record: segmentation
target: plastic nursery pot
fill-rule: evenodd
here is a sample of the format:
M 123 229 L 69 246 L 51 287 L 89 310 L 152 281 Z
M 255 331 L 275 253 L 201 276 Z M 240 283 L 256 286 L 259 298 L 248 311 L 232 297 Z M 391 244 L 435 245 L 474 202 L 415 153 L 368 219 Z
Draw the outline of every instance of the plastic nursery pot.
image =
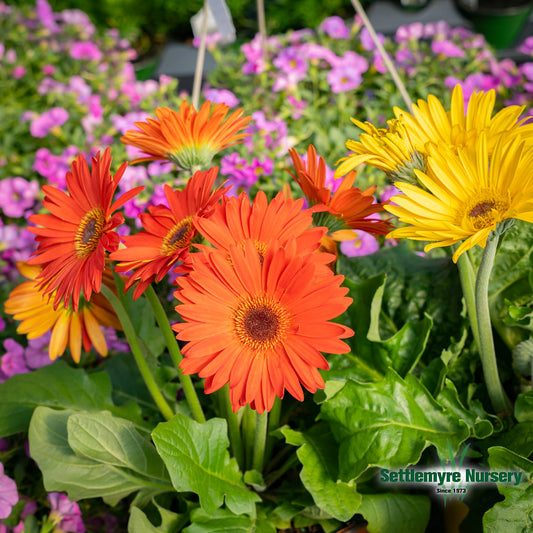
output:
M 498 49 L 510 47 L 515 43 L 521 31 L 529 19 L 532 9 L 532 0 L 454 0 L 458 10 L 466 19 L 470 21 L 475 31 L 484 35 L 488 43 Z

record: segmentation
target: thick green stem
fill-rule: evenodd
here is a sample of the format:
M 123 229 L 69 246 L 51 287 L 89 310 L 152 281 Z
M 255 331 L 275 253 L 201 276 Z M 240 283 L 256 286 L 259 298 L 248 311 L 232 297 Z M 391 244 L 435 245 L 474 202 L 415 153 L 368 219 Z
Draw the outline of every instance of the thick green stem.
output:
M 278 428 L 280 424 L 280 420 L 281 410 L 282 403 L 280 398 L 276 396 L 274 403 L 268 417 L 268 428 L 266 445 L 265 454 L 265 464 L 268 464 L 271 458 L 272 454 L 274 439 L 271 435 L 272 432 Z
M 261 473 L 263 471 L 265 456 L 266 442 L 268 423 L 268 412 L 264 411 L 261 415 L 256 412 L 256 421 L 253 456 L 253 469 Z
M 464 252 L 458 259 L 457 263 L 463 295 L 466 305 L 467 313 L 474 340 L 478 350 L 481 350 L 476 306 L 475 288 L 476 278 L 474 270 L 468 252 Z
M 478 271 L 475 289 L 476 304 L 480 345 L 480 351 L 485 383 L 494 409 L 497 414 L 503 413 L 510 410 L 511 406 L 501 384 L 498 372 L 490 315 L 488 295 L 489 281 L 498 245 L 499 235 L 495 232 L 491 232 L 487 241 L 480 266 Z
M 231 402 L 229 396 L 229 387 L 227 385 L 218 391 L 224 409 L 227 422 L 231 448 L 233 455 L 236 459 L 241 470 L 244 469 L 244 451 L 240 431 L 239 421 L 236 413 L 232 409 Z
M 244 413 L 242 421 L 242 436 L 244 444 L 245 465 L 245 469 L 249 470 L 253 468 L 254 445 L 255 441 L 255 429 L 256 421 L 255 412 L 247 404 L 244 408 Z
M 169 420 L 175 415 L 163 396 L 148 366 L 140 348 L 135 330 L 127 313 L 119 298 L 115 295 L 113 291 L 104 284 L 102 284 L 101 291 L 111 304 L 117 315 L 120 321 L 136 362 L 142 377 L 158 408 L 165 419 Z
M 193 383 L 189 375 L 184 375 L 179 367 L 182 357 L 177 341 L 169 322 L 167 316 L 155 291 L 151 285 L 146 288 L 145 294 L 149 302 L 160 329 L 163 335 L 172 360 L 177 370 L 184 394 L 195 420 L 200 423 L 204 423 L 206 420 Z

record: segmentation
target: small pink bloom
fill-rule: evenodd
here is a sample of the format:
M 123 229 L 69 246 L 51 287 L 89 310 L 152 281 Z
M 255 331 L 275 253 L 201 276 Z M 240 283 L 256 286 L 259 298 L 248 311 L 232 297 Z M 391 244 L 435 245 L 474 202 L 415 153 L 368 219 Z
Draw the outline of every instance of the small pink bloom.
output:
M 12 74 L 15 79 L 19 79 L 23 77 L 26 73 L 26 69 L 24 66 L 18 65 L 13 68 Z
M 72 44 L 70 50 L 70 55 L 73 59 L 93 61 L 100 61 L 102 58 L 102 53 L 99 49 L 94 43 L 90 42 L 86 42 L 80 41 Z

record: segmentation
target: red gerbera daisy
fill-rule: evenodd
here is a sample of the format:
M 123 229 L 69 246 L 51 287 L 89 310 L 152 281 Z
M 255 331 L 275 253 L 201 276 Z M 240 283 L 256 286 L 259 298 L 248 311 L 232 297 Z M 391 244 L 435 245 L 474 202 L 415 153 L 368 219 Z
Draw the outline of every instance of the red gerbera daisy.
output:
M 183 101 L 178 112 L 167 107 L 163 107 L 155 109 L 156 119 L 148 118 L 146 122 L 138 122 L 134 123 L 140 130 L 130 130 L 121 138 L 122 142 L 136 147 L 142 150 L 147 156 L 135 159 L 133 163 L 142 161 L 163 160 L 169 160 L 184 169 L 193 169 L 207 166 L 217 152 L 234 144 L 241 142 L 246 135 L 238 132 L 246 127 L 251 117 L 242 117 L 242 109 L 235 110 L 226 120 L 229 107 L 222 103 L 213 105 L 211 112 L 211 101 L 205 101 L 198 112 L 187 101 Z
M 324 159 L 317 156 L 314 146 L 309 145 L 307 155 L 307 167 L 294 148 L 289 150 L 296 172 L 293 176 L 300 186 L 309 203 L 315 207 L 315 212 L 327 212 L 335 218 L 328 221 L 331 237 L 336 240 L 354 239 L 353 232 L 348 230 L 362 230 L 372 234 L 386 235 L 392 228 L 388 221 L 367 218 L 372 214 L 383 211 L 383 203 L 374 203 L 373 193 L 377 190 L 375 185 L 363 191 L 358 188 L 353 187 L 357 173 L 353 171 L 347 174 L 338 188 L 334 193 L 326 185 L 326 167 Z
M 207 171 L 197 171 L 189 181 L 185 189 L 176 191 L 165 184 L 165 193 L 169 207 L 161 205 L 148 207 L 149 213 L 140 214 L 141 221 L 145 231 L 123 238 L 126 248 L 118 250 L 110 255 L 111 259 L 121 261 L 114 270 L 121 272 L 134 271 L 125 284 L 126 291 L 138 281 L 133 297 L 138 298 L 152 281 L 161 281 L 173 266 L 180 261 L 185 264 L 188 260 L 190 244 L 197 233 L 193 221 L 210 215 L 216 205 L 227 189 L 220 187 L 212 191 L 218 172 L 218 167 L 214 167 Z
M 199 230 L 205 239 L 218 249 L 228 251 L 231 246 L 235 244 L 243 245 L 247 239 L 251 239 L 262 258 L 271 244 L 276 241 L 283 247 L 290 239 L 295 239 L 299 253 L 308 253 L 316 251 L 320 245 L 320 241 L 326 230 L 325 228 L 312 227 L 312 213 L 308 210 L 302 210 L 303 204 L 303 199 L 293 200 L 287 197 L 281 192 L 268 203 L 265 192 L 259 191 L 251 205 L 247 194 L 242 192 L 238 198 L 230 198 L 224 197 L 222 202 L 210 217 L 195 221 Z M 326 262 L 332 258 L 325 254 L 321 257 L 317 254 L 313 259 Z
M 312 393 L 325 386 L 318 369 L 328 369 L 328 363 L 320 352 L 345 353 L 350 349 L 341 339 L 353 335 L 353 331 L 346 327 L 329 321 L 345 311 L 352 300 L 346 296 L 347 289 L 340 286 L 344 276 L 317 274 L 318 267 L 311 254 L 303 255 L 298 253 L 294 240 L 283 247 L 270 247 L 261 261 L 254 243 L 248 239 L 244 246 L 236 245 L 229 248 L 230 262 L 225 252 L 207 250 L 203 261 L 193 256 L 193 271 L 179 281 L 180 288 L 174 294 L 183 303 L 175 308 L 185 322 L 174 325 L 179 340 L 188 341 L 183 350 L 184 358 L 180 366 L 185 374 L 199 373 L 200 377 L 205 377 L 205 392 L 211 393 L 229 383 L 231 403 L 234 411 L 247 404 L 260 413 L 271 410 L 276 395 L 282 399 L 285 390 L 299 400 L 304 400 L 301 384 Z
M 45 294 L 57 291 L 54 298 L 54 309 L 62 302 L 66 309 L 71 304 L 74 311 L 78 311 L 81 291 L 88 302 L 92 293 L 100 291 L 105 262 L 105 251 L 115 251 L 119 244 L 119 236 L 113 230 L 124 222 L 122 213 L 113 213 L 125 203 L 141 191 L 144 187 L 137 187 L 129 191 L 112 203 L 113 196 L 128 163 L 123 163 L 113 178 L 110 173 L 111 157 L 109 147 L 101 159 L 99 151 L 93 159 L 91 172 L 84 157 L 80 154 L 71 166 L 71 172 L 67 172 L 66 179 L 68 194 L 51 186 L 43 186 L 45 197 L 43 205 L 52 214 L 32 215 L 29 220 L 43 227 L 28 227 L 29 230 L 37 235 L 38 249 L 28 263 L 42 265 L 43 269 L 38 277 L 39 289 Z

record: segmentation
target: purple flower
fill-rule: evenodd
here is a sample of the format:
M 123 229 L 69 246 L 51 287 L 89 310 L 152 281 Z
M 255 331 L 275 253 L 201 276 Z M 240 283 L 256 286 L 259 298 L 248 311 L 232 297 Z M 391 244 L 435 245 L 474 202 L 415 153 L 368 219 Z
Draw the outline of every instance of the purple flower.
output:
M 79 41 L 72 44 L 70 48 L 70 56 L 74 59 L 92 61 L 90 60 L 99 61 L 103 58 L 102 53 L 99 49 L 94 43 L 86 41 Z
M 411 40 L 417 40 L 421 39 L 424 35 L 424 26 L 421 22 L 416 22 L 408 25 L 399 26 L 396 32 L 395 37 L 395 41 L 398 43 L 405 42 Z
M 450 33 L 451 29 L 449 25 L 444 21 L 437 21 L 439 22 L 430 23 L 426 24 L 424 30 L 424 34 L 423 36 L 427 38 L 438 37 L 446 38 L 446 36 Z
M 59 15 L 63 22 L 68 25 L 75 26 L 82 28 L 84 33 L 89 37 L 93 35 L 96 31 L 96 29 L 88 15 L 84 12 L 80 10 L 76 9 L 67 9 L 62 11 Z
M 69 171 L 71 162 L 80 150 L 77 146 L 71 145 L 65 149 L 61 155 L 57 156 L 53 154 L 46 148 L 41 148 L 36 151 L 36 155 L 32 169 L 36 171 L 51 182 L 61 189 L 65 189 L 65 183 L 66 173 Z
M 314 31 L 308 28 L 297 30 L 291 30 L 287 35 L 287 41 L 292 44 L 299 43 L 309 37 L 310 38 L 314 37 Z
M 327 18 L 323 20 L 318 29 L 326 34 L 330 37 L 334 39 L 348 39 L 350 36 L 350 30 L 346 25 L 343 19 L 337 16 L 333 16 Z
M 301 118 L 304 114 L 300 112 L 308 106 L 308 102 L 304 100 L 297 100 L 294 96 L 289 94 L 287 98 L 288 103 L 292 106 L 292 118 L 297 119 Z
M 6 58 L 7 63 L 11 64 L 15 63 L 17 59 L 17 55 L 14 49 L 8 49 L 5 55 L 5 60 Z
M 366 27 L 361 30 L 360 36 L 361 42 L 364 49 L 369 51 L 374 50 L 376 46 L 369 32 Z M 378 32 L 377 37 L 379 42 L 384 45 L 386 40 L 384 35 Z
M 69 116 L 68 112 L 64 108 L 58 107 L 54 107 L 31 121 L 30 128 L 30 132 L 33 137 L 41 138 L 45 137 L 52 128 L 61 126 L 68 120 Z
M 23 216 L 26 210 L 33 206 L 40 189 L 39 184 L 36 180 L 28 181 L 21 177 L 13 177 L 0 180 L 0 206 L 7 217 L 17 218 Z
M 48 498 L 51 508 L 51 512 L 49 518 L 55 521 L 56 525 L 54 531 L 56 533 L 65 533 L 69 532 L 78 533 L 85 533 L 85 528 L 81 516 L 81 512 L 77 503 L 70 501 L 66 495 L 58 492 L 51 492 L 48 494 Z
M 26 229 L 15 224 L 0 224 L 0 280 L 4 275 L 9 280 L 14 281 L 18 279 L 19 273 L 16 264 L 19 261 L 27 261 L 36 248 L 35 236 Z
M 11 478 L 4 474 L 4 465 L 0 462 L 0 519 L 4 519 L 10 516 L 13 507 L 19 500 L 16 484 Z
M 298 82 L 305 78 L 307 71 L 307 62 L 301 53 L 299 48 L 295 46 L 292 46 L 284 49 L 273 61 L 273 64 L 281 71 L 278 75 L 273 85 L 272 90 L 277 92 L 283 90 L 295 88 Z
M 362 74 L 368 70 L 368 63 L 366 59 L 353 51 L 347 51 L 342 57 L 337 65 L 328 73 L 327 80 L 330 85 L 333 92 L 337 93 L 349 91 L 359 87 L 362 81 Z
M 448 57 L 465 57 L 466 55 L 465 51 L 460 48 L 449 40 L 436 40 L 431 43 L 432 52 L 436 54 L 442 54 Z
M 6 353 L 2 357 L 0 366 L 3 376 L 7 379 L 17 374 L 30 372 L 25 362 L 24 355 L 24 349 L 22 346 L 12 339 L 9 338 L 4 341 L 3 345 Z
M 214 48 L 218 42 L 219 43 L 223 39 L 223 35 L 220 32 L 216 31 L 206 35 L 206 48 L 210 49 Z M 197 48 L 200 46 L 201 40 L 200 36 L 193 39 L 193 46 Z
M 49 331 L 42 336 L 28 340 L 28 345 L 25 350 L 24 354 L 26 365 L 30 370 L 34 370 L 50 364 L 53 362 L 50 358 L 48 349 L 52 332 Z
M 527 37 L 523 43 L 519 46 L 518 50 L 523 53 L 527 55 L 533 55 L 533 36 L 529 37 Z
M 369 255 L 375 252 L 379 249 L 379 243 L 373 235 L 367 232 L 359 230 L 354 230 L 356 237 L 354 240 L 344 241 L 340 243 L 341 252 L 348 257 L 352 257 Z
M 25 67 L 20 65 L 18 65 L 13 68 L 12 74 L 14 78 L 15 79 L 19 79 L 23 77 L 26 73 L 27 72 Z
M 37 18 L 43 26 L 53 33 L 57 33 L 60 29 L 55 20 L 54 14 L 50 6 L 46 0 L 37 0 L 36 5 L 36 12 Z
M 239 100 L 232 91 L 225 89 L 219 89 L 211 88 L 204 91 L 205 98 L 215 104 L 223 103 L 231 107 L 237 106 L 239 104 Z
M 387 185 L 381 194 L 380 198 L 380 202 L 386 202 L 390 200 L 393 196 L 403 194 L 398 188 L 393 185 Z M 393 203 L 392 203 L 391 205 L 397 205 Z
M 328 48 L 315 43 L 310 42 L 303 44 L 300 48 L 300 52 L 302 56 L 309 60 L 323 60 L 327 61 L 330 65 L 336 64 L 339 60 L 338 56 L 334 52 Z
M 242 44 L 241 49 L 245 56 L 246 60 L 242 68 L 243 74 L 258 74 L 264 72 L 266 65 L 264 60 L 260 35 L 258 34 L 248 43 Z M 275 36 L 270 36 L 266 41 L 267 55 L 278 50 L 281 46 L 279 38 Z

